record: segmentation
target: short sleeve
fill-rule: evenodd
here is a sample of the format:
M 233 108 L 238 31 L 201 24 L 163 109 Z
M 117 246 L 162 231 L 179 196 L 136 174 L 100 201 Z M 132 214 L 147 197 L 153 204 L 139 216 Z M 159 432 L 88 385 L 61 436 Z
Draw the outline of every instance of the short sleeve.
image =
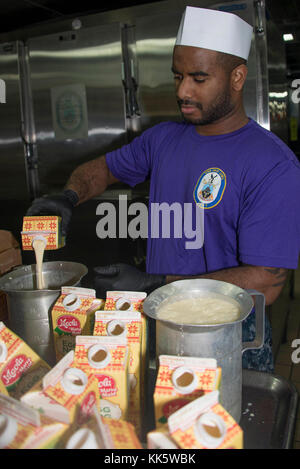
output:
M 133 187 L 137 184 L 143 182 L 150 176 L 154 158 L 158 155 L 157 151 L 162 141 L 166 136 L 172 127 L 172 123 L 164 122 L 145 130 L 140 136 L 135 138 L 130 144 L 124 146 L 117 150 L 106 154 L 106 161 L 109 169 L 114 176 L 121 181 Z
M 257 184 L 248 184 L 248 188 L 242 199 L 238 230 L 239 260 L 246 264 L 297 269 L 300 249 L 300 166 L 294 161 L 286 160 L 275 165 Z

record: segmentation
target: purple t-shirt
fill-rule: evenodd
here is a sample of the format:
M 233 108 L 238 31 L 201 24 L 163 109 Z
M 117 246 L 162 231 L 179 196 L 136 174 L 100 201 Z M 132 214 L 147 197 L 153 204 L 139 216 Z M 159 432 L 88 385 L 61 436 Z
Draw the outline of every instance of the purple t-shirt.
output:
M 294 154 L 280 139 L 250 119 L 247 125 L 232 133 L 214 136 L 202 136 L 198 134 L 194 125 L 184 123 L 168 122 L 159 124 L 147 130 L 129 144 L 106 155 L 107 166 L 116 178 L 132 187 L 150 177 L 149 210 L 149 230 L 147 246 L 147 271 L 151 273 L 189 275 L 196 275 L 245 264 L 296 269 L 298 264 L 300 241 L 300 164 Z M 152 215 L 164 203 L 167 208 L 160 219 Z M 162 217 L 169 215 L 170 232 L 166 231 Z M 204 225 L 203 237 L 199 234 Z

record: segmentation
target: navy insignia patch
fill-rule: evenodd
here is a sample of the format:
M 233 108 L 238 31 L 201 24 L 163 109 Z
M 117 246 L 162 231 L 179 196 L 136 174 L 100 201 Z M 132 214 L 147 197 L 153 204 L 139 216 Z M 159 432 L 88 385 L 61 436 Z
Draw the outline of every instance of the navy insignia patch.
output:
M 209 168 L 202 173 L 195 187 L 194 192 L 194 200 L 201 208 L 208 209 L 212 208 L 219 204 L 223 196 L 226 186 L 226 175 L 221 169 L 217 168 Z

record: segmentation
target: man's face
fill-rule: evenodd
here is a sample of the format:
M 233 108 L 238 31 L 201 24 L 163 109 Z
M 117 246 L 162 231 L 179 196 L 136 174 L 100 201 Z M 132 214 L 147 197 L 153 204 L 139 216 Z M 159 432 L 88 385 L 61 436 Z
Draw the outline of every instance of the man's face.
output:
M 177 101 L 183 117 L 186 121 L 196 125 L 207 125 L 219 121 L 230 113 L 233 109 L 230 85 L 230 76 L 218 63 L 217 59 L 218 53 L 210 50 L 187 46 L 176 46 L 174 50 L 172 71 L 174 75 Z

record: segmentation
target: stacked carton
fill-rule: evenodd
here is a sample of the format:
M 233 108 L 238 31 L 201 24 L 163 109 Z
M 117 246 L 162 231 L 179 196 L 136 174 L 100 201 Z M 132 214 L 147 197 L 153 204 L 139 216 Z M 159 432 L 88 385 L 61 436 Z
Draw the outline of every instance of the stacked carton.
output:
M 17 266 L 22 264 L 21 251 L 18 243 L 14 237 L 11 232 L 4 230 L 0 230 L 0 276 L 8 272 L 13 268 Z M 7 301 L 6 294 L 2 291 L 0 291 L 0 321 L 6 321 L 8 316 L 7 305 Z

